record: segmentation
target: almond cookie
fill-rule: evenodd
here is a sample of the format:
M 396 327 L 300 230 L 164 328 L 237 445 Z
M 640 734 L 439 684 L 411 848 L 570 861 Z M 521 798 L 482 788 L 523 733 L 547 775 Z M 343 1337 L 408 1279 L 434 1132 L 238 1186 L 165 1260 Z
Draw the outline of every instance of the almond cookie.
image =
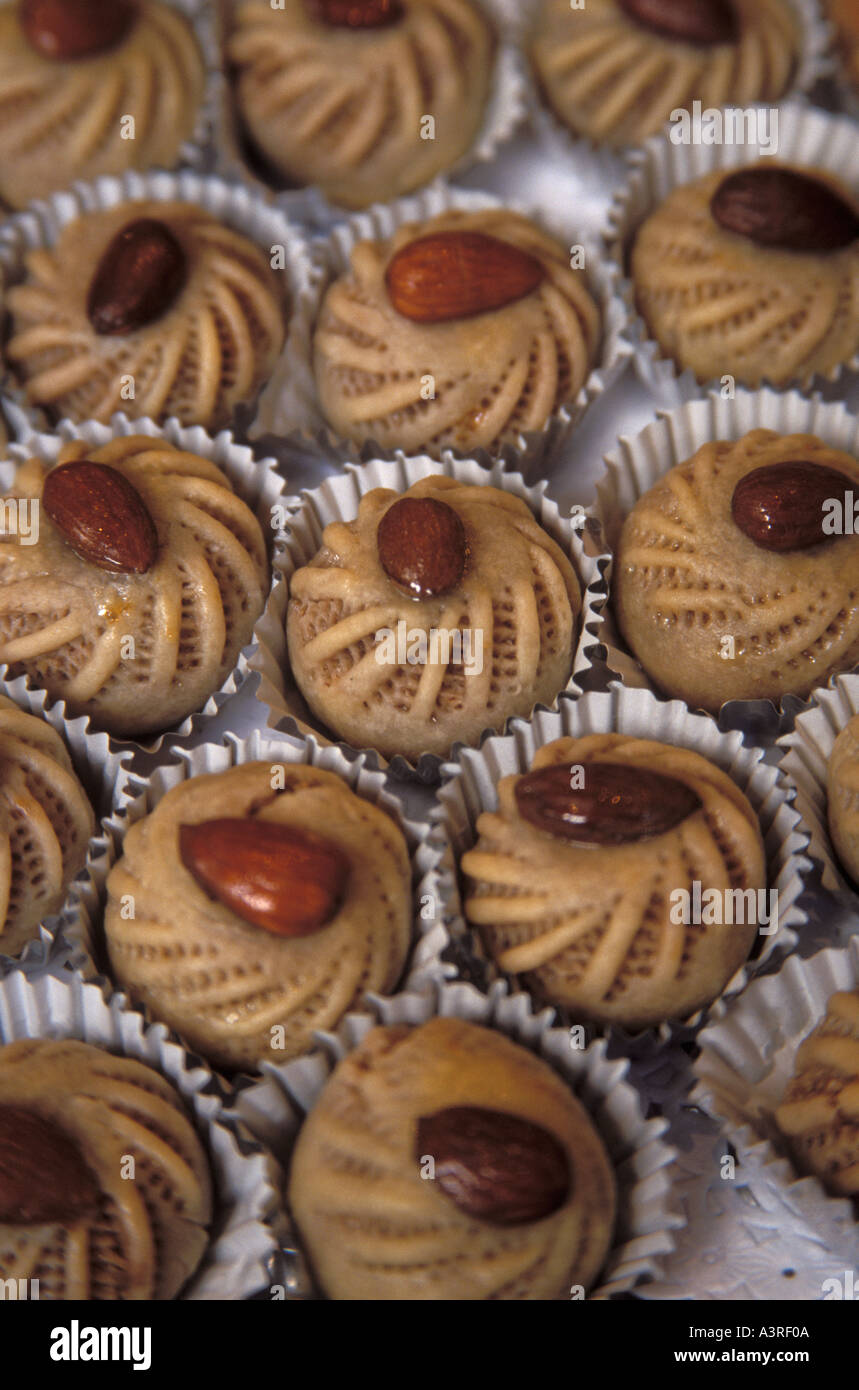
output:
M 429 476 L 399 497 L 392 489 L 376 488 L 362 498 L 356 521 L 326 526 L 318 555 L 292 576 L 286 625 L 292 674 L 312 712 L 338 736 L 354 745 L 416 760 L 425 752 L 444 755 L 455 741 L 474 742 L 487 727 L 499 729 L 513 715 L 528 716 L 537 702 L 552 702 L 570 676 L 581 604 L 579 581 L 567 556 L 538 524 L 524 501 L 493 487 L 465 485 L 445 476 Z
M 624 637 L 650 678 L 666 693 L 714 713 L 729 699 L 778 699 L 787 694 L 805 696 L 835 673 L 850 669 L 859 659 L 859 536 L 853 534 L 853 493 L 859 501 L 859 462 L 810 435 L 784 436 L 759 428 L 735 442 L 712 442 L 669 472 L 635 504 L 622 529 L 613 578 L 613 606 Z
M 840 55 L 845 75 L 852 86 L 859 91 L 859 5 L 856 0 L 826 0 L 825 8 L 828 18 L 836 27 Z
M 495 452 L 505 440 L 515 442 L 523 431 L 538 431 L 558 408 L 576 398 L 599 357 L 602 315 L 589 290 L 584 270 L 571 269 L 569 251 L 523 216 L 504 210 L 475 211 L 450 210 L 425 223 L 401 225 L 389 241 L 363 241 L 352 249 L 349 271 L 328 287 L 314 331 L 314 368 L 320 404 L 329 424 L 343 437 L 356 442 L 373 439 L 384 447 L 437 454 L 447 445 L 469 454 L 479 447 Z
M 616 1205 L 614 1176 L 604 1146 L 585 1109 L 547 1064 L 497 1032 L 454 1018 L 436 1018 L 419 1027 L 377 1027 L 339 1064 L 300 1131 L 291 1166 L 289 1203 L 323 1293 L 337 1300 L 568 1300 L 572 1286 L 592 1286 L 611 1247 Z
M 859 1196 L 859 992 L 839 992 L 830 998 L 825 1019 L 803 1043 L 797 1054 L 794 1075 L 787 1089 L 784 1101 L 775 1112 L 776 1123 L 789 1142 L 801 1171 L 817 1176 L 834 1196 Z
M 11 496 L 40 508 L 37 542 L 0 545 L 0 662 L 10 663 L 12 678 L 24 674 L 77 715 L 88 714 L 97 726 L 119 736 L 137 736 L 168 728 L 202 707 L 232 671 L 264 606 L 270 580 L 265 542 L 257 517 L 233 492 L 227 476 L 213 463 L 152 436 L 119 437 L 98 448 L 77 440 L 64 445 L 53 469 L 34 458 L 18 468 Z
M 37 1280 L 40 1300 L 169 1300 L 177 1296 L 205 1254 L 212 1215 L 211 1181 L 205 1152 L 174 1088 L 152 1068 L 79 1041 L 22 1040 L 0 1048 L 0 1280 Z M 129 1180 L 129 1159 L 134 1163 L 133 1180 Z
M 411 191 L 457 163 L 476 140 L 488 99 L 495 45 L 494 35 L 479 6 L 468 0 L 287 0 L 276 8 L 265 0 L 247 0 L 237 5 L 226 54 L 233 67 L 238 108 L 247 132 L 276 175 L 293 183 L 319 185 L 333 201 L 349 207 L 361 207 Z M 424 129 L 428 113 L 434 121 L 431 139 Z
M 10 699 L 0 696 L 0 954 L 14 955 L 34 936 L 40 923 L 61 908 L 71 881 L 85 863 L 88 842 L 95 829 L 95 819 L 88 798 L 76 776 L 62 738 L 44 721 L 19 710 Z
M 520 976 L 540 1000 L 570 1008 L 575 1017 L 637 1029 L 688 1017 L 717 997 L 748 957 L 758 929 L 761 893 L 766 887 L 765 853 L 757 817 L 746 797 L 723 771 L 695 752 L 656 742 L 612 734 L 595 734 L 580 739 L 562 738 L 538 750 L 529 774 L 505 777 L 498 784 L 498 811 L 482 813 L 477 822 L 478 842 L 460 861 L 467 883 L 465 914 L 502 970 Z
M 673 190 L 639 228 L 632 250 L 631 271 L 637 307 L 664 354 L 704 382 L 730 375 L 745 385 L 807 383 L 816 374 L 829 375 L 859 353 L 859 207 L 855 195 L 824 170 L 785 166 L 770 160 L 726 174 L 723 170 Z
M 54 248 L 31 251 L 26 258 L 27 278 L 7 293 L 12 332 L 4 350 L 32 405 L 45 408 L 51 417 L 106 422 L 120 409 L 133 418 L 176 419 L 213 431 L 229 424 L 237 404 L 251 400 L 270 375 L 285 338 L 287 318 L 281 279 L 258 246 L 191 203 L 139 201 L 83 215 L 64 227 Z
M 284 764 L 280 781 L 270 763 L 251 763 L 217 774 L 195 776 L 170 791 L 125 837 L 122 857 L 109 874 L 105 928 L 113 972 L 118 983 L 218 1067 L 253 1070 L 264 1057 L 279 1063 L 310 1049 L 315 1029 L 330 1029 L 370 991 L 391 992 L 404 967 L 411 936 L 411 876 L 408 849 L 400 830 L 387 814 L 353 793 L 337 775 L 303 765 Z
M 827 777 L 827 811 L 830 834 L 841 864 L 855 882 L 859 882 L 859 716 L 854 716 L 842 730 L 836 739 L 829 758 Z

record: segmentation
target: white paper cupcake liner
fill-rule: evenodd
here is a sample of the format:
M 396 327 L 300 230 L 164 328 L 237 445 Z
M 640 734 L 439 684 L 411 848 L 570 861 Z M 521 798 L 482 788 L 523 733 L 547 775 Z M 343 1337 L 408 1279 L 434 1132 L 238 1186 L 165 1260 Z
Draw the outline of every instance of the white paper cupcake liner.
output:
M 596 503 L 592 510 L 601 530 L 599 548 L 615 556 L 623 524 L 636 502 L 673 467 L 690 459 L 704 444 L 717 440 L 736 441 L 754 429 L 765 428 L 785 435 L 814 434 L 831 447 L 859 457 L 859 421 L 841 404 L 826 404 L 818 393 L 809 398 L 796 391 L 781 393 L 768 388 L 753 392 L 738 387 L 734 399 L 724 399 L 718 391 L 660 414 L 658 419 L 633 437 L 622 437 L 615 452 L 605 457 L 606 472 L 596 489 Z M 618 630 L 611 603 L 612 562 L 608 569 L 609 598 L 601 630 L 602 657 L 612 673 L 626 685 L 660 691 L 628 649 Z M 721 707 L 720 719 L 725 716 L 738 727 L 774 729 L 780 717 L 789 716 L 802 701 L 787 694 L 777 703 L 770 700 L 731 700 Z M 678 644 L 678 660 L 682 660 L 682 644 Z
M 306 321 L 306 301 L 317 275 L 308 246 L 301 232 L 280 210 L 264 202 L 255 191 L 233 182 L 187 170 L 175 173 L 132 171 L 120 177 L 105 176 L 90 183 L 77 182 L 71 189 L 37 202 L 0 223 L 0 284 L 4 293 L 25 278 L 25 256 L 31 251 L 55 246 L 65 226 L 88 213 L 109 210 L 125 203 L 141 200 L 161 202 L 179 201 L 194 204 L 259 246 L 270 257 L 273 246 L 283 247 L 289 306 L 289 320 L 281 359 L 302 350 L 301 327 Z M 3 357 L 0 396 L 15 435 L 22 438 L 29 432 L 53 428 L 47 411 L 28 402 L 25 388 Z M 254 414 L 254 400 L 237 407 L 233 422 L 234 430 Z
M 259 632 L 259 650 L 249 664 L 260 676 L 256 695 L 265 708 L 267 724 L 313 740 L 319 747 L 336 740 L 307 709 L 287 665 L 285 629 L 289 583 L 295 570 L 308 563 L 320 548 L 323 529 L 333 521 L 351 522 L 357 515 L 360 499 L 373 488 L 384 487 L 402 492 L 419 480 L 437 473 L 471 485 L 488 485 L 525 500 L 539 523 L 570 557 L 582 588 L 583 607 L 567 691 L 576 694 L 594 677 L 591 653 L 599 642 L 605 596 L 603 573 L 607 562 L 587 533 L 561 514 L 556 503 L 546 496 L 546 481 L 528 488 L 520 475 L 510 472 L 498 461 L 487 470 L 474 460 L 461 460 L 448 455 L 438 462 L 423 456 L 410 458 L 398 453 L 379 457 L 361 466 L 347 463 L 344 474 L 331 476 L 319 487 L 290 500 L 289 538 L 283 555 L 276 560 L 282 582 L 275 588 L 266 622 Z M 378 750 L 365 748 L 379 767 L 392 769 L 397 775 L 430 783 L 436 782 L 443 759 L 433 754 L 424 754 L 415 765 L 400 755 L 388 761 Z M 481 739 L 496 731 L 486 729 Z
M 424 222 L 451 209 L 474 211 L 505 206 L 543 225 L 542 211 L 505 202 L 488 194 L 455 189 L 437 181 L 423 193 L 388 205 L 377 205 L 333 228 L 327 240 L 316 247 L 317 271 L 312 292 L 302 300 L 300 321 L 270 383 L 261 394 L 257 416 L 249 430 L 251 437 L 268 432 L 284 435 L 296 430 L 301 436 L 319 438 L 333 446 L 344 442 L 327 423 L 318 400 L 312 360 L 313 331 L 328 285 L 349 270 L 352 248 L 362 240 L 388 240 L 403 224 Z M 500 456 L 515 459 L 515 467 L 530 480 L 544 476 L 558 460 L 566 441 L 589 407 L 618 379 L 628 363 L 631 349 L 623 336 L 626 312 L 597 244 L 588 245 L 573 214 L 566 219 L 570 245 L 583 245 L 589 286 L 601 309 L 602 339 L 599 360 L 576 397 L 551 415 L 540 430 L 521 433 L 500 450 Z
M 173 1084 L 182 1097 L 209 1158 L 214 1187 L 215 1212 L 211 1241 L 200 1267 L 180 1296 L 182 1300 L 238 1300 L 252 1297 L 281 1280 L 279 1245 L 284 1233 L 284 1215 L 280 1186 L 282 1175 L 273 1158 L 236 1118 L 228 1115 L 223 1097 L 210 1070 L 196 1057 L 186 1052 L 162 1025 L 146 1026 L 140 1014 L 126 1007 L 120 995 L 107 1001 L 101 989 L 73 975 L 60 979 L 47 974 L 35 979 L 15 970 L 0 979 L 0 1045 L 28 1038 L 60 1039 L 73 1038 L 151 1066 Z
M 186 165 L 195 169 L 206 167 L 207 153 L 216 130 L 224 80 L 221 68 L 221 44 L 216 15 L 207 0 L 166 0 L 170 5 L 184 15 L 191 25 L 197 40 L 205 67 L 205 84 L 203 97 L 191 136 L 180 148 L 175 166 Z
M 635 367 L 643 383 L 659 394 L 682 380 L 681 391 L 688 393 L 697 387 L 697 394 L 722 387 L 720 379 L 698 384 L 694 376 L 665 354 L 650 332 L 636 305 L 634 285 L 628 273 L 628 256 L 637 229 L 676 187 L 701 179 L 716 170 L 727 171 L 757 163 L 766 153 L 757 142 L 740 145 L 674 145 L 667 134 L 654 135 L 628 157 L 630 172 L 625 187 L 615 195 L 605 235 L 616 291 L 623 300 L 627 317 L 627 336 L 635 350 Z M 859 167 L 855 161 L 856 124 L 847 117 L 832 115 L 797 101 L 779 104 L 778 162 L 824 169 L 859 195 Z M 846 372 L 859 373 L 859 353 L 848 362 L 836 366 L 826 376 L 819 374 L 789 384 L 805 387 L 840 381 Z M 774 110 L 774 106 L 760 105 L 745 109 Z
M 108 426 L 93 422 L 77 425 L 65 420 L 51 433 L 40 434 L 26 427 L 21 442 L 10 446 L 0 464 L 0 489 L 10 487 L 17 465 L 34 456 L 48 463 L 55 462 L 65 442 L 81 439 L 98 447 L 119 436 L 149 435 L 211 460 L 222 469 L 236 492 L 255 514 L 269 544 L 269 559 L 272 575 L 268 599 L 249 644 L 240 652 L 237 664 L 218 691 L 213 691 L 201 709 L 167 732 L 134 740 L 109 737 L 107 745 L 113 754 L 125 750 L 158 753 L 168 740 L 188 737 L 198 731 L 243 684 L 250 668 L 250 659 L 258 644 L 260 625 L 265 626 L 269 610 L 278 604 L 277 594 L 281 583 L 278 566 L 283 563 L 285 504 L 285 485 L 272 458 L 257 459 L 250 448 L 237 444 L 229 430 L 212 437 L 199 426 L 183 427 L 173 418 L 160 427 L 147 417 L 129 420 L 124 414 L 116 414 Z M 67 719 L 65 701 L 56 700 L 50 714 L 62 726 Z M 95 736 L 99 732 L 89 716 L 82 716 L 86 733 Z M 5 680 L 8 668 L 0 665 L 0 682 Z M 269 677 L 276 683 L 275 671 Z
M 669 1124 L 662 1118 L 645 1119 L 640 1096 L 626 1079 L 628 1061 L 607 1059 L 605 1041 L 594 1042 L 586 1049 L 572 1049 L 567 1029 L 551 1027 L 551 1011 L 535 1014 L 526 995 L 509 996 L 505 986 L 498 982 L 487 997 L 467 984 L 437 985 L 430 993 L 403 992 L 390 999 L 371 998 L 372 1013 L 348 1015 L 336 1034 L 318 1033 L 319 1049 L 303 1059 L 278 1067 L 266 1063 L 264 1080 L 238 1090 L 235 1109 L 251 1130 L 269 1144 L 286 1167 L 301 1125 L 338 1062 L 352 1051 L 375 1025 L 421 1024 L 436 1016 L 455 1017 L 491 1028 L 541 1056 L 569 1085 L 587 1109 L 607 1149 L 616 1174 L 619 1200 L 615 1242 L 590 1299 L 605 1300 L 660 1277 L 663 1258 L 674 1249 L 673 1232 L 685 1226 L 685 1218 L 673 1209 L 671 1189 L 675 1151 L 662 1140 Z M 284 1251 L 293 1256 L 288 1298 L 318 1298 L 297 1241 Z
M 559 738 L 615 732 L 691 749 L 725 771 L 749 800 L 758 817 L 766 855 L 768 887 L 778 891 L 778 930 L 760 937 L 760 951 L 734 974 L 719 997 L 727 999 L 743 991 L 749 980 L 794 949 L 808 917 L 800 902 L 811 863 L 804 853 L 809 839 L 791 802 L 792 791 L 776 767 L 765 762 L 763 749 L 744 746 L 740 732 L 722 733 L 710 718 L 690 713 L 680 701 L 665 702 L 642 690 L 627 690 L 616 685 L 608 692 L 592 692 L 575 701 L 563 699 L 557 712 L 538 711 L 529 723 L 512 721 L 508 736 L 489 738 L 479 750 L 460 749 L 457 760 L 445 765 L 437 804 L 430 817 L 433 828 L 428 845 L 434 856 L 427 885 L 441 905 L 454 948 L 446 954 L 458 964 L 459 973 L 483 988 L 498 978 L 511 978 L 514 988 L 528 989 L 523 979 L 505 976 L 483 948 L 478 932 L 465 920 L 458 868 L 463 854 L 477 842 L 477 819 L 484 810 L 497 810 L 497 783 L 504 777 L 528 772 L 538 749 Z M 635 1032 L 616 1026 L 585 1025 L 589 1034 L 604 1034 L 616 1052 L 647 1054 L 666 1045 L 691 1040 L 707 1019 L 712 1005 L 685 1020 Z M 558 1008 L 554 1012 L 567 1023 L 578 1023 L 572 1012 Z
M 807 960 L 789 959 L 777 974 L 754 983 L 741 998 L 720 1009 L 711 1025 L 699 1035 L 700 1054 L 693 1067 L 697 1082 L 689 1100 L 717 1120 L 743 1160 L 744 1174 L 753 1192 L 776 1188 L 797 1226 L 798 1236 L 811 1231 L 818 1247 L 839 1257 L 848 1250 L 854 1263 L 859 1260 L 859 1223 L 850 1200 L 829 1195 L 816 1177 L 800 1176 L 773 1118 L 792 1076 L 798 1047 L 825 1017 L 829 998 L 836 992 L 859 989 L 859 934 L 844 948 L 824 950 Z M 832 1275 L 844 1272 L 833 1257 Z
M 431 858 L 427 845 L 429 825 L 407 817 L 399 800 L 387 790 L 384 774 L 366 767 L 364 758 L 348 758 L 337 747 L 318 748 L 313 742 L 255 729 L 247 739 L 228 733 L 223 744 L 206 743 L 190 749 L 174 749 L 175 761 L 156 768 L 148 779 L 127 768 L 118 779 L 111 813 L 102 822 L 101 835 L 88 862 L 87 871 L 74 885 L 61 920 L 62 938 L 77 949 L 80 970 L 88 978 L 111 977 L 102 924 L 107 896 L 106 881 L 111 868 L 121 856 L 124 837 L 129 827 L 150 813 L 168 791 L 195 776 L 221 772 L 256 760 L 288 765 L 303 764 L 334 773 L 356 794 L 388 814 L 402 832 L 408 847 L 412 869 L 412 943 L 402 975 L 402 988 L 419 989 L 453 974 L 453 968 L 441 960 L 450 940 L 427 879 Z

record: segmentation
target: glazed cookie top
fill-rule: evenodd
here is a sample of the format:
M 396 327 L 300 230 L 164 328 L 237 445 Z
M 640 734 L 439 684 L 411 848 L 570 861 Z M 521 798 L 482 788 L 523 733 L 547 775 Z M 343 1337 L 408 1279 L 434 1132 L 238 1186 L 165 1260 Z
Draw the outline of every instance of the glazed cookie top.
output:
M 297 684 L 313 712 L 335 733 L 357 747 L 370 747 L 416 760 L 423 752 L 446 753 L 455 740 L 474 741 L 488 727 L 500 728 L 511 715 L 528 716 L 537 702 L 551 702 L 565 686 L 571 671 L 581 596 L 577 576 L 563 550 L 537 523 L 525 502 L 501 490 L 434 475 L 415 483 L 401 498 L 391 489 L 376 488 L 362 497 L 356 521 L 327 525 L 318 555 L 291 578 L 287 629 L 290 661 Z
M 464 909 L 503 971 L 521 976 L 543 1001 L 569 1007 L 574 1016 L 636 1029 L 688 1017 L 714 999 L 747 958 L 759 926 L 742 895 L 767 885 L 764 849 L 756 812 L 731 778 L 708 760 L 687 749 L 616 733 L 559 739 L 539 749 L 528 775 L 504 777 L 498 784 L 498 810 L 479 815 L 477 845 L 462 856 L 461 866 L 469 885 Z M 692 909 L 696 881 L 702 894 L 715 891 L 722 906 L 703 916 Z
M 478 447 L 494 451 L 523 431 L 540 429 L 555 411 L 575 398 L 595 365 L 601 337 L 601 314 L 589 290 L 584 271 L 570 268 L 570 252 L 524 217 L 500 208 L 473 212 L 450 210 L 425 223 L 400 226 L 389 241 L 362 241 L 353 248 L 349 270 L 328 288 L 314 333 L 314 364 L 320 403 L 327 420 L 341 436 L 358 442 L 371 438 L 387 448 L 436 452 L 449 445 L 468 454 Z
M 637 307 L 664 353 L 703 382 L 729 374 L 745 385 L 807 383 L 816 374 L 828 375 L 859 353 L 859 204 L 852 193 L 824 170 L 781 165 L 769 160 L 726 174 L 723 170 L 673 190 L 639 228 L 632 251 L 631 268 Z
M 54 469 L 34 458 L 19 467 L 10 496 L 22 507 L 39 508 L 35 543 L 22 534 L 0 548 L 0 660 L 69 706 L 72 713 L 90 715 L 96 725 L 120 736 L 137 736 L 168 728 L 204 705 L 233 669 L 263 609 L 270 581 L 265 541 L 257 519 L 215 464 L 152 436 L 128 436 L 96 448 L 76 440 L 62 446 Z
M 323 1292 L 331 1299 L 408 1300 L 540 1300 L 569 1298 L 571 1285 L 591 1286 L 610 1249 L 615 1215 L 615 1181 L 603 1144 L 584 1108 L 545 1062 L 497 1032 L 454 1018 L 437 1018 L 419 1027 L 376 1027 L 339 1065 L 301 1128 L 292 1162 L 288 1199 Z
M 789 88 L 799 60 L 801 37 L 789 0 L 588 0 L 585 6 L 572 8 L 568 0 L 543 0 L 532 36 L 532 58 L 539 82 L 555 115 L 577 135 L 615 146 L 637 144 L 663 127 L 675 109 L 689 107 L 698 99 L 704 108 L 778 100 Z
M 776 1123 L 787 1138 L 802 1169 L 819 1177 L 829 1191 L 837 1196 L 856 1196 L 859 1192 L 859 991 L 835 993 L 829 1000 L 825 1019 L 801 1045 L 797 1054 L 794 1076 L 788 1086 L 784 1100 L 775 1113 Z
M 207 1158 L 176 1091 L 159 1073 L 135 1060 L 118 1057 L 79 1041 L 22 1040 L 0 1048 L 0 1279 L 38 1279 L 41 1300 L 167 1300 L 177 1296 L 205 1254 L 212 1215 L 212 1193 Z M 134 1159 L 134 1181 L 127 1180 L 128 1158 Z
M 136 201 L 81 216 L 64 227 L 55 246 L 30 252 L 26 257 L 26 279 L 7 293 L 12 332 L 5 351 L 32 405 L 45 407 L 53 417 L 109 422 L 114 411 L 159 420 L 171 417 L 212 430 L 229 425 L 236 405 L 251 400 L 270 374 L 285 339 L 287 310 L 283 274 L 272 271 L 268 255 L 248 239 L 189 202 Z
M 76 180 L 119 174 L 130 168 L 169 167 L 177 162 L 183 142 L 191 137 L 204 89 L 204 65 L 193 30 L 175 6 L 154 0 L 23 0 L 0 7 L 0 197 L 15 208 L 68 186 Z M 129 135 L 128 116 L 134 117 L 133 137 Z
M 459 162 L 476 139 L 488 98 L 495 45 L 493 33 L 479 6 L 471 0 L 288 0 L 276 9 L 263 0 L 247 0 L 237 6 L 227 52 L 235 74 L 238 107 L 250 137 L 276 173 L 297 183 L 319 185 L 335 202 L 358 208 L 409 192 Z M 427 112 L 434 122 L 430 139 L 426 126 Z
M 218 774 L 198 775 L 172 789 L 125 836 L 122 856 L 109 875 L 105 927 L 112 966 L 118 982 L 218 1067 L 254 1070 L 264 1057 L 279 1063 L 310 1049 L 315 1029 L 331 1028 L 370 991 L 391 992 L 405 963 L 411 937 L 411 875 L 408 849 L 401 831 L 387 814 L 356 794 L 335 774 L 303 765 L 251 763 Z M 131 896 L 133 916 L 124 907 Z
M 85 861 L 88 842 L 95 829 L 95 819 L 88 799 L 74 772 L 71 761 L 61 737 L 45 721 L 21 711 L 7 697 L 0 697 L 0 953 L 15 955 L 35 933 L 40 922 L 60 909 L 70 883 Z
M 859 498 L 859 462 L 810 435 L 784 436 L 759 428 L 735 442 L 712 442 L 669 472 L 635 504 L 622 529 L 613 579 L 613 604 L 623 635 L 649 676 L 666 693 L 713 712 L 732 699 L 777 699 L 789 693 L 804 696 L 859 660 L 859 537 L 853 533 L 853 493 Z

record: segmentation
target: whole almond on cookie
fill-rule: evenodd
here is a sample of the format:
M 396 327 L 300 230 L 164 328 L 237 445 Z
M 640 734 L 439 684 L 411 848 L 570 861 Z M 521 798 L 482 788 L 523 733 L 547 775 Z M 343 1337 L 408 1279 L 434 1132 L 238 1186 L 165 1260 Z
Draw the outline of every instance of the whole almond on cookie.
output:
M 665 38 L 705 45 L 734 42 L 739 37 L 739 16 L 731 0 L 619 0 L 620 6 L 630 18 Z
M 747 474 L 737 483 L 732 498 L 732 516 L 737 527 L 760 548 L 777 552 L 787 552 L 806 549 L 832 539 L 823 529 L 825 503 L 833 499 L 841 503 L 846 492 L 855 486 L 851 479 L 835 469 L 802 461 L 766 465 Z
M 24 34 L 33 49 L 44 57 L 58 62 L 80 60 L 96 56 L 117 46 L 128 34 L 139 13 L 139 7 L 135 0 L 20 0 L 19 21 Z
M 64 539 L 80 558 L 102 569 L 117 572 L 145 573 L 155 565 L 158 551 L 158 535 L 152 518 L 139 492 L 123 474 L 107 465 L 80 460 L 53 468 L 45 480 L 41 505 Z
M 545 270 L 536 258 L 510 243 L 481 232 L 451 230 L 429 234 L 406 244 L 391 259 L 386 272 L 386 285 L 391 303 L 399 314 L 414 321 L 429 324 L 470 317 L 501 308 L 533 292 L 545 279 Z
M 579 787 L 570 765 L 557 765 L 537 769 L 519 778 L 515 786 L 515 798 L 520 815 L 537 828 L 561 839 L 584 845 L 612 846 L 648 839 L 671 830 L 701 807 L 700 798 L 685 783 L 664 774 L 627 764 L 590 762 L 582 764 L 584 785 Z
M 790 168 L 754 167 L 736 171 L 723 180 L 711 198 L 711 212 L 716 222 L 724 229 L 766 247 L 798 252 L 823 254 L 843 249 L 859 237 L 859 212 L 842 198 L 836 189 L 819 179 Z
M 116 234 L 104 252 L 91 282 L 87 303 L 87 313 L 92 326 L 100 336 L 117 336 L 130 334 L 161 318 L 172 306 L 185 284 L 188 272 L 187 257 L 183 248 L 167 225 L 158 219 L 142 218 L 128 224 Z
M 463 575 L 468 555 L 467 539 L 464 526 L 457 512 L 447 504 L 431 498 L 404 497 L 392 505 L 381 519 L 377 531 L 377 546 L 380 563 L 393 582 L 416 598 L 428 598 L 448 592 L 457 586 Z
M 383 27 L 397 22 L 402 18 L 403 10 L 400 0 L 309 0 L 309 8 L 311 13 L 322 22 L 333 27 L 342 27 L 352 29 L 365 29 Z
M 99 1204 L 100 1190 L 75 1141 L 51 1120 L 25 1105 L 0 1103 L 0 1223 L 14 1225 L 42 1225 L 57 1222 L 74 1223 L 94 1214 Z

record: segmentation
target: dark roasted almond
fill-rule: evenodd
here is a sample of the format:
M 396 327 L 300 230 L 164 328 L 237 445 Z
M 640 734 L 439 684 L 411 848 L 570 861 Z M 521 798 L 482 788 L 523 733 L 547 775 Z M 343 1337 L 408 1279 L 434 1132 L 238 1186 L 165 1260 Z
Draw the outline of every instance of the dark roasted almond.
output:
M 100 1198 L 100 1190 L 75 1140 L 51 1120 L 26 1105 L 0 1103 L 0 1225 L 43 1225 L 54 1223 L 72 1224 L 96 1214 Z
M 594 761 L 581 764 L 584 787 L 577 787 L 573 769 L 567 764 L 539 768 L 519 778 L 515 786 L 515 797 L 520 815 L 537 828 L 565 841 L 583 845 L 616 846 L 658 836 L 674 828 L 701 807 L 701 800 L 686 784 L 670 776 L 633 765 Z
M 452 230 L 429 234 L 408 243 L 393 256 L 386 270 L 386 284 L 391 304 L 400 315 L 417 322 L 434 323 L 470 317 L 501 308 L 533 292 L 545 279 L 545 269 L 535 257 L 506 241 L 480 232 Z
M 404 497 L 393 504 L 383 516 L 377 529 L 377 549 L 382 568 L 393 582 L 416 598 L 427 598 L 446 593 L 458 585 L 463 575 L 468 553 L 465 529 L 457 512 L 447 504 L 431 498 Z
M 113 49 L 124 40 L 138 17 L 139 9 L 137 0 L 20 0 L 19 19 L 23 33 L 34 50 L 44 57 L 59 62 L 86 59 Z
M 619 0 L 620 7 L 639 24 L 666 38 L 697 44 L 708 45 L 735 42 L 740 34 L 739 17 L 732 0 Z
M 454 1106 L 420 1118 L 417 1125 L 416 1156 L 419 1163 L 429 1157 L 433 1159 L 435 1181 L 458 1208 L 472 1218 L 501 1226 L 521 1225 L 545 1219 L 564 1205 L 572 1188 L 568 1157 L 557 1137 L 539 1125 L 508 1112 L 473 1106 Z
M 400 0 L 309 0 L 312 15 L 329 26 L 356 29 L 376 28 L 394 24 L 402 18 L 403 8 Z
M 118 572 L 146 573 L 156 563 L 158 549 L 158 535 L 152 518 L 140 494 L 124 474 L 109 466 L 85 460 L 78 460 L 55 468 L 48 473 L 44 484 L 42 502 L 45 511 L 65 540 L 80 558 L 102 569 Z
M 852 480 L 838 470 L 804 461 L 795 461 L 763 466 L 745 475 L 736 485 L 732 498 L 732 516 L 737 527 L 759 547 L 770 551 L 785 552 L 806 549 L 832 539 L 823 529 L 825 502 L 836 499 L 841 505 L 846 492 L 854 487 Z
M 205 892 L 247 922 L 279 936 L 296 937 L 312 934 L 327 924 L 335 915 L 342 901 L 350 871 L 350 862 L 339 846 L 311 832 L 280 823 L 253 818 L 225 818 L 179 826 L 179 846 L 182 863 Z
M 762 246 L 798 252 L 827 253 L 843 249 L 859 238 L 859 212 L 828 183 L 798 170 L 759 165 L 735 172 L 722 181 L 711 199 L 711 212 L 716 222 L 727 231 L 749 239 Z
M 92 326 L 99 335 L 127 335 L 161 318 L 172 306 L 186 283 L 188 268 L 185 251 L 168 226 L 157 219 L 141 218 L 128 224 L 119 231 L 107 247 L 99 263 L 89 289 L 87 311 Z

